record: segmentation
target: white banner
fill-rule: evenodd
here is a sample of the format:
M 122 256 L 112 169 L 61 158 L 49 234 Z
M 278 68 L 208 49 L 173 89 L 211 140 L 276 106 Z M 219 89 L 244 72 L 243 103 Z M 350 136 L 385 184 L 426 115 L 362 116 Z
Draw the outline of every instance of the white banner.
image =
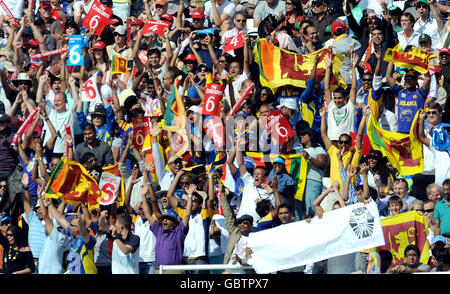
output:
M 385 241 L 376 204 L 372 202 L 366 206 L 360 203 L 324 213 L 322 220 L 315 216 L 310 223 L 302 221 L 292 223 L 250 234 L 247 245 L 253 252 L 250 262 L 258 274 L 268 273 L 291 268 L 362 250 L 384 245 Z

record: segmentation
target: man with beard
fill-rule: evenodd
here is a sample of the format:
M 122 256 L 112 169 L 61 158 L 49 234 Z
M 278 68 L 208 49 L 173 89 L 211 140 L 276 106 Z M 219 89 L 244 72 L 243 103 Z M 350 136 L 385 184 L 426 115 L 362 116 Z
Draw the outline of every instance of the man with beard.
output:
M 85 141 L 81 143 L 76 146 L 74 154 L 75 160 L 80 161 L 85 153 L 89 152 L 94 153 L 97 164 L 101 166 L 105 166 L 114 164 L 113 154 L 110 146 L 106 143 L 99 140 L 96 136 L 96 130 L 94 124 L 86 124 L 83 131 L 84 135 Z
M 189 221 L 191 213 L 192 200 L 195 185 L 193 185 L 187 189 L 187 202 L 185 214 L 181 222 L 179 220 L 178 215 L 172 210 L 168 210 L 163 216 L 159 211 L 155 195 L 148 183 L 144 183 L 142 190 L 142 198 L 143 210 L 146 218 L 150 223 L 150 229 L 154 234 L 156 238 L 155 256 L 156 260 L 155 262 L 157 269 L 161 265 L 170 265 L 183 264 L 184 241 L 187 235 L 189 228 Z M 150 193 L 151 205 L 155 218 L 151 213 L 150 207 L 145 196 Z

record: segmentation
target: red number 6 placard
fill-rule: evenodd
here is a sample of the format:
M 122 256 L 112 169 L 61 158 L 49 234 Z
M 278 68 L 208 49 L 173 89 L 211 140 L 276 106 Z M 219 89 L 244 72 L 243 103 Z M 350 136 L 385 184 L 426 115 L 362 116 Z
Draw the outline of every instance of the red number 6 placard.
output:
M 214 84 L 209 84 L 206 86 L 205 93 L 205 103 L 201 111 L 201 114 L 215 116 L 220 116 L 220 102 L 222 99 L 226 85 Z

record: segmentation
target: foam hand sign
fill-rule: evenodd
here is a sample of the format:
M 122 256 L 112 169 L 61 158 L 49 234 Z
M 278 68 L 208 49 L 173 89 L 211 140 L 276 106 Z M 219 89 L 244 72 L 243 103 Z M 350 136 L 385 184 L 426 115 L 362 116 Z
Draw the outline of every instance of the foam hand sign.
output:
M 108 22 L 113 12 L 111 9 L 102 4 L 97 0 L 95 0 L 91 8 L 86 15 L 82 25 L 89 30 L 95 30 L 95 35 L 100 36 Z
M 82 50 L 86 45 L 89 40 L 90 39 L 82 35 L 72 35 L 70 36 L 69 37 L 68 43 L 69 53 L 68 58 L 67 65 L 72 66 L 82 66 L 84 63 L 84 58 L 82 54 Z

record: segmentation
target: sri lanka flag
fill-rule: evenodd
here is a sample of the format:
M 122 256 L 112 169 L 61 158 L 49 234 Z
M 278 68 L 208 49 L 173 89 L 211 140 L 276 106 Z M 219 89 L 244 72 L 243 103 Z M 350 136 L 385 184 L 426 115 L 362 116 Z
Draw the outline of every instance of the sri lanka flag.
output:
M 316 54 L 320 60 L 317 66 L 316 74 L 316 78 L 319 82 L 324 78 L 326 68 L 324 58 L 327 54 L 333 61 L 332 74 L 330 82 L 331 91 L 340 86 L 346 89 L 347 85 L 339 73 L 345 55 L 333 53 L 330 48 L 324 48 L 309 54 L 298 54 L 284 50 L 268 42 L 264 39 L 258 39 L 253 51 L 255 62 L 259 65 L 260 75 L 260 81 L 262 85 L 274 89 L 286 85 L 290 85 L 297 87 L 306 88 L 306 82 L 310 76 L 314 63 Z
M 119 56 L 115 55 L 113 55 L 111 63 L 111 73 L 127 73 L 128 64 L 128 60 Z
M 87 170 L 79 163 L 75 161 L 71 161 L 64 157 L 62 157 L 60 161 L 53 171 L 45 189 L 45 196 L 48 198 L 52 198 L 59 199 L 68 204 L 72 204 L 87 203 L 89 211 L 91 211 L 99 207 L 99 201 L 103 196 L 103 192 L 99 189 L 98 184 L 89 174 Z
M 392 265 L 393 266 L 405 263 L 404 249 L 410 244 L 413 244 L 417 246 L 421 252 L 420 257 L 420 262 L 428 265 L 428 262 L 430 255 L 429 245 L 427 240 L 428 230 L 428 225 L 426 217 L 424 215 L 420 215 L 417 211 L 410 211 L 381 219 L 381 223 L 385 240 L 385 245 L 376 248 L 379 250 L 389 250 L 393 256 Z
M 429 63 L 430 59 L 438 57 L 424 50 L 414 47 L 407 52 L 402 52 L 402 48 L 399 46 L 395 46 L 397 47 L 387 49 L 384 58 L 385 61 L 388 62 L 392 61 L 395 65 L 399 67 L 410 68 L 414 70 L 424 74 L 428 72 Z
M 406 134 L 388 131 L 381 128 L 374 115 L 370 115 L 367 125 L 367 132 L 372 148 L 381 152 L 398 171 L 402 176 L 418 174 L 424 170 L 424 162 L 422 144 L 418 139 L 418 120 L 419 112 L 417 112 L 411 126 L 410 133 Z
M 295 199 L 302 201 L 305 187 L 307 170 L 307 162 L 303 156 L 303 154 L 272 154 L 268 155 L 260 152 L 248 152 L 245 154 L 255 160 L 255 166 L 266 166 L 266 163 L 273 162 L 276 157 L 282 157 L 285 161 L 285 167 L 289 174 L 293 177 L 294 181 L 294 185 L 296 188 Z

